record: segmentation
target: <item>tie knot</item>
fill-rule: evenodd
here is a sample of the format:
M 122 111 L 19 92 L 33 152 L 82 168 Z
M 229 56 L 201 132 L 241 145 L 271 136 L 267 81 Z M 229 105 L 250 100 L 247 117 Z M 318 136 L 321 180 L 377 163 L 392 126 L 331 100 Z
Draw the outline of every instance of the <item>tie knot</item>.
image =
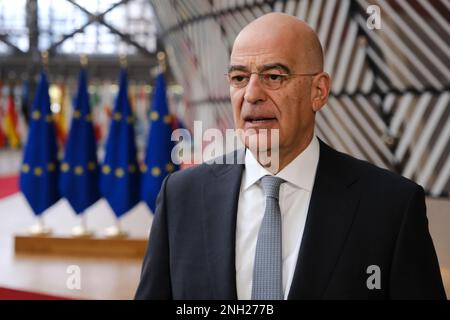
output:
M 279 199 L 279 193 L 280 185 L 285 182 L 284 180 L 278 177 L 272 176 L 265 176 L 261 178 L 261 184 L 264 191 L 265 196 L 274 198 Z

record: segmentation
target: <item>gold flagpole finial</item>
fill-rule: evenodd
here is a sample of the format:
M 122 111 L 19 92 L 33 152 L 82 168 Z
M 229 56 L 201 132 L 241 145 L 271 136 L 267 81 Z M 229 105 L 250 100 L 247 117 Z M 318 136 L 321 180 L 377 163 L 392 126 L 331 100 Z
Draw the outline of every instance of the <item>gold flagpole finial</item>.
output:
M 160 51 L 161 52 L 158 52 L 157 56 L 159 67 L 161 72 L 165 72 L 166 70 L 166 54 L 164 52 Z
M 127 56 L 125 54 L 121 54 L 120 57 L 120 63 L 121 67 L 126 68 L 128 64 L 127 61 Z
M 41 54 L 42 62 L 44 66 L 44 67 L 48 67 L 49 58 L 49 54 L 48 51 L 43 51 Z
M 86 67 L 88 63 L 88 58 L 86 54 L 81 54 L 80 57 L 80 63 L 82 67 Z

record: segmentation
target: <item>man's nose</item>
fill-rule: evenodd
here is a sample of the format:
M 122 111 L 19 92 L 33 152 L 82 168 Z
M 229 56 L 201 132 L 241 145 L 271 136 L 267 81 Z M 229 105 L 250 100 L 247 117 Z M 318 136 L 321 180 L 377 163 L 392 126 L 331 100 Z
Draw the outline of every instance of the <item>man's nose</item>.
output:
M 245 92 L 244 99 L 249 103 L 254 104 L 265 101 L 266 97 L 266 93 L 264 89 L 258 74 L 252 74 L 246 87 L 245 88 Z

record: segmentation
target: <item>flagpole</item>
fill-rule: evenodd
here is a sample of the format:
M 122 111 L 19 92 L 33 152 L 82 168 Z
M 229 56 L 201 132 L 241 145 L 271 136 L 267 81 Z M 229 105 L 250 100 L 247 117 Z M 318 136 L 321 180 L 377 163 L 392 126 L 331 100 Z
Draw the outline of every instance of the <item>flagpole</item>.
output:
M 51 234 L 52 230 L 49 228 L 45 226 L 43 215 L 42 214 L 37 216 L 37 222 L 35 225 L 31 226 L 29 230 L 30 234 L 34 235 L 35 236 L 47 236 Z M 48 64 L 48 52 L 44 50 L 41 55 L 43 67 L 47 72 Z
M 81 225 L 85 230 L 87 227 L 86 214 L 83 212 L 81 215 Z
M 54 135 L 50 105 L 50 99 L 48 89 L 47 70 L 49 53 L 45 50 L 41 55 L 42 68 L 38 87 L 33 104 L 32 113 L 32 121 L 40 121 L 40 126 L 30 126 L 29 128 L 27 144 L 24 149 L 23 156 L 23 168 L 20 174 L 20 188 L 36 216 L 36 225 L 32 226 L 29 231 L 32 235 L 39 236 L 46 236 L 51 234 L 51 229 L 45 225 L 43 218 L 46 210 L 61 198 L 57 190 L 57 168 L 58 164 L 57 155 L 57 147 Z M 40 140 L 35 137 L 43 134 L 45 139 Z M 39 153 L 34 151 L 39 149 Z M 39 184 L 39 188 L 35 187 Z
M 172 160 L 171 154 L 175 145 L 171 141 L 173 118 L 169 110 L 167 95 L 167 88 L 164 73 L 167 67 L 166 54 L 160 50 L 157 54 L 159 66 L 155 81 L 155 87 L 151 103 L 151 109 L 149 115 L 149 127 L 144 161 L 146 170 L 143 172 L 140 195 L 142 200 L 147 204 L 151 212 L 155 213 L 157 196 L 164 178 L 169 174 L 177 169 Z
M 115 225 L 117 229 L 119 232 L 120 233 L 122 231 L 120 219 L 116 217 L 115 221 Z
M 123 231 L 121 226 L 120 219 L 114 213 L 114 225 L 109 227 L 105 229 L 105 237 L 110 238 L 124 238 L 128 237 L 128 235 L 124 230 Z M 120 65 L 121 69 L 127 69 L 128 65 L 127 56 L 126 54 L 120 54 L 119 57 Z

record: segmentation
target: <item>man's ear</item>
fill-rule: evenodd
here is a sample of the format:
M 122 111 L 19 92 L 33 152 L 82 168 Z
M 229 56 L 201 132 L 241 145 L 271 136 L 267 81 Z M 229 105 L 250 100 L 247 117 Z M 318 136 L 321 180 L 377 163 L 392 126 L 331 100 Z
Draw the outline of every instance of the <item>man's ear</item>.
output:
M 327 102 L 331 86 L 331 79 L 328 73 L 322 72 L 315 76 L 312 81 L 311 88 L 311 102 L 314 113 L 315 112 L 319 111 Z

